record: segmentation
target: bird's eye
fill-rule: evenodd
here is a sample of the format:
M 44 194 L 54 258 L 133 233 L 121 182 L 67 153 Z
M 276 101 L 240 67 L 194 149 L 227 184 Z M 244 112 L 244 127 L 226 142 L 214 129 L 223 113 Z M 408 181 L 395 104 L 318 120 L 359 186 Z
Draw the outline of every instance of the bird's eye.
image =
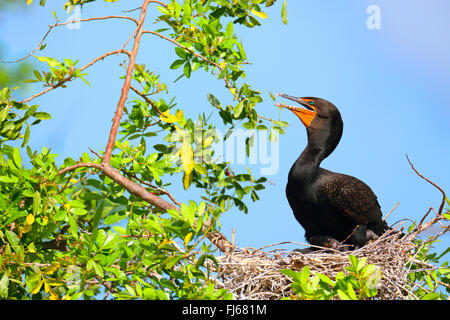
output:
M 309 103 L 310 105 L 314 105 L 314 101 L 310 101 Z

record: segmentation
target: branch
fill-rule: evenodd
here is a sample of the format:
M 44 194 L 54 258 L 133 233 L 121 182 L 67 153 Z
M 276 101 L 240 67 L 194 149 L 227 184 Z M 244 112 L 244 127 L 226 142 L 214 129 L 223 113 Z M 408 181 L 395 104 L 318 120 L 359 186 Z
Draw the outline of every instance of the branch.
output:
M 427 178 L 425 177 L 416 170 L 410 160 L 407 154 L 406 153 L 406 157 L 413 170 L 415 171 L 415 173 L 438 189 L 442 194 L 443 195 L 443 199 L 438 211 L 438 215 L 441 215 L 445 204 L 446 199 L 446 195 L 442 188 L 441 188 L 433 182 Z
M 61 86 L 67 82 L 73 80 L 73 75 L 69 75 L 68 77 L 62 80 L 56 84 L 20 102 L 21 103 L 23 104 L 28 102 L 48 92 Z M 128 50 L 121 49 L 113 51 L 104 54 L 101 56 L 94 59 L 90 62 L 81 68 L 79 70 L 83 71 L 94 64 L 100 60 L 102 60 L 106 57 L 115 54 L 124 53 L 130 56 L 130 52 Z
M 414 172 L 429 183 L 438 189 L 442 194 L 443 195 L 443 199 L 439 209 L 437 213 L 436 212 L 436 217 L 427 222 L 423 224 L 422 223 L 427 215 L 428 215 L 432 208 L 426 213 L 425 217 L 421 220 L 420 224 L 416 227 L 415 232 L 417 234 L 427 229 L 432 226 L 436 223 L 440 221 L 445 219 L 444 215 L 442 213 L 445 203 L 446 199 L 446 195 L 442 188 L 438 186 L 433 182 L 424 176 L 416 170 L 414 166 L 411 162 L 407 154 L 406 153 L 406 157 Z M 445 228 L 445 230 L 440 234 L 442 234 L 448 231 L 450 226 L 449 226 Z
M 117 183 L 123 187 L 129 192 L 161 210 L 165 211 L 172 209 L 179 211 L 180 209 L 176 206 L 170 203 L 148 191 L 143 187 L 133 182 L 122 175 L 115 169 L 108 164 L 103 163 L 99 164 L 95 163 L 78 163 L 78 164 L 64 168 L 58 172 L 58 176 L 67 172 L 67 171 L 74 170 L 81 167 L 88 167 L 97 169 Z M 225 253 L 229 252 L 234 246 L 220 231 L 208 231 L 209 226 L 205 221 L 202 228 L 202 231 L 206 232 L 206 237 L 221 251 Z M 172 196 L 166 193 L 176 203 L 172 197 Z
M 47 36 L 48 36 L 50 32 L 53 28 L 55 26 L 50 26 L 49 29 L 37 46 L 34 50 L 32 50 L 29 54 L 22 58 L 17 60 L 12 61 L 8 61 L 0 60 L 1 63 L 17 63 L 22 61 L 28 58 L 29 57 L 36 51 L 40 48 L 42 44 L 45 40 Z
M 111 19 L 127 19 L 132 21 L 136 23 L 137 24 L 139 24 L 138 20 L 137 20 L 134 18 L 127 16 L 107 16 L 103 17 L 98 17 L 82 19 L 70 21 L 62 23 L 56 23 L 53 25 L 48 26 L 51 28 L 59 26 L 67 25 L 73 23 L 84 22 L 100 20 Z
M 189 52 L 195 56 L 215 66 L 221 70 L 222 72 L 223 68 L 220 65 L 210 60 L 202 55 L 195 52 L 183 45 L 174 40 L 159 33 L 150 30 L 146 30 L 142 32 L 156 35 L 163 39 L 164 39 L 171 42 L 181 48 Z
M 130 84 L 130 89 L 131 89 L 143 98 L 144 98 L 146 102 L 150 104 L 152 108 L 154 108 L 160 115 L 164 115 L 163 114 L 160 110 L 155 104 L 155 103 L 146 97 L 146 96 L 131 85 Z
M 115 115 L 113 119 L 113 123 L 111 129 L 103 160 L 103 163 L 109 164 L 114 146 L 117 133 L 119 127 L 120 121 L 122 117 L 124 105 L 127 99 L 129 88 L 130 90 L 131 81 L 134 69 L 136 57 L 138 52 L 140 41 L 142 34 L 142 29 L 144 21 L 146 16 L 147 8 L 151 0 L 145 0 L 142 6 L 141 13 L 135 38 L 132 51 L 131 50 L 129 62 L 122 91 L 117 106 Z
M 49 25 L 49 29 L 48 30 L 44 36 L 35 49 L 30 52 L 29 54 L 22 58 L 17 60 L 12 61 L 8 61 L 0 60 L 0 62 L 5 63 L 17 63 L 22 61 L 33 55 L 33 53 L 37 51 L 45 40 L 53 28 L 60 26 L 67 25 L 73 23 L 83 22 L 90 21 L 100 20 L 116 18 L 127 19 L 132 21 L 138 24 L 137 20 L 131 17 L 123 16 L 108 16 L 104 17 L 98 17 L 85 19 L 81 19 L 67 22 L 63 23 L 56 23 L 52 25 Z
M 131 84 L 136 58 L 138 51 L 141 37 L 143 33 L 143 26 L 146 15 L 148 5 L 151 3 L 157 3 L 162 4 L 161 2 L 152 0 L 144 0 L 137 28 L 132 50 L 129 54 L 129 62 L 126 73 L 125 79 L 117 106 L 104 155 L 101 164 L 93 163 L 79 163 L 75 165 L 67 167 L 59 171 L 58 174 L 63 174 L 68 171 L 83 167 L 88 167 L 97 169 L 127 190 L 130 193 L 153 205 L 161 210 L 165 211 L 172 209 L 179 211 L 178 207 L 170 203 L 148 191 L 142 186 L 135 183 L 122 175 L 110 165 L 110 162 L 120 121 L 122 117 L 124 105 L 126 101 Z M 208 227 L 204 224 L 202 230 L 206 230 L 206 237 L 218 248 L 223 252 L 227 252 L 234 246 L 226 239 L 224 235 L 217 231 L 209 232 Z M 132 89 L 136 92 L 139 91 Z

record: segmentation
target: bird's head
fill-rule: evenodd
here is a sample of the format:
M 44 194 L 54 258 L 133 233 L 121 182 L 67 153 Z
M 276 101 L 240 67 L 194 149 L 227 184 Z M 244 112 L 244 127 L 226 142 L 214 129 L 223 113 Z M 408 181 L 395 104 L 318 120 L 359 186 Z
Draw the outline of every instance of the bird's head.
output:
M 332 152 L 337 145 L 342 135 L 343 125 L 339 110 L 330 102 L 324 99 L 313 97 L 295 97 L 284 94 L 277 94 L 280 96 L 298 103 L 302 106 L 300 107 L 293 106 L 280 103 L 276 103 L 276 106 L 286 108 L 290 110 L 299 117 L 304 126 L 306 127 L 308 135 L 308 140 L 311 145 L 321 145 L 325 146 L 327 151 L 324 155 L 325 157 Z
M 300 118 L 301 122 L 305 125 L 306 128 L 317 128 L 321 127 L 327 123 L 332 122 L 337 119 L 340 118 L 340 114 L 337 108 L 330 102 L 324 99 L 313 97 L 295 97 L 284 94 L 277 94 L 282 97 L 298 103 L 305 108 L 288 105 L 281 103 L 276 103 L 277 106 L 289 109 Z

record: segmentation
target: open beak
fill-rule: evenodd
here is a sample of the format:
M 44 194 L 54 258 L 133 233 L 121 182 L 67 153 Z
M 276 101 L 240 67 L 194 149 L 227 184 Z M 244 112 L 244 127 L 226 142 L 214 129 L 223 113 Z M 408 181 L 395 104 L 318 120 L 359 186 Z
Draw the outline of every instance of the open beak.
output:
M 299 117 L 303 124 L 308 127 L 316 115 L 316 110 L 313 106 L 309 104 L 312 100 L 307 98 L 303 98 L 295 97 L 280 93 L 276 95 L 278 95 L 282 97 L 298 103 L 306 108 L 306 109 L 289 105 L 277 103 L 275 104 L 276 106 L 286 108 L 290 110 Z

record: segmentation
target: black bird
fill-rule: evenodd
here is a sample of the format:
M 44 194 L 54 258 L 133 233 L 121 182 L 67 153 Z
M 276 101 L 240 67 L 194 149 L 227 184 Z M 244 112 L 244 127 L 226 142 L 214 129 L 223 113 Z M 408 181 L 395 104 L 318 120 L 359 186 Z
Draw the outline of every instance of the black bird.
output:
M 307 131 L 308 144 L 290 170 L 286 190 L 287 197 L 295 217 L 305 230 L 305 236 L 308 242 L 312 245 L 330 248 L 347 248 L 341 244 L 349 245 L 354 249 L 363 246 L 367 241 L 377 239 L 385 230 L 390 229 L 382 218 L 382 213 L 376 196 L 369 186 L 357 178 L 347 175 L 333 172 L 320 167 L 321 162 L 332 153 L 340 141 L 343 130 L 343 124 L 340 113 L 336 107 L 330 102 L 320 98 L 310 97 L 299 98 L 279 93 L 280 96 L 298 103 L 305 108 L 291 106 L 283 104 L 276 104 L 277 106 L 287 108 L 297 115 L 305 126 Z

